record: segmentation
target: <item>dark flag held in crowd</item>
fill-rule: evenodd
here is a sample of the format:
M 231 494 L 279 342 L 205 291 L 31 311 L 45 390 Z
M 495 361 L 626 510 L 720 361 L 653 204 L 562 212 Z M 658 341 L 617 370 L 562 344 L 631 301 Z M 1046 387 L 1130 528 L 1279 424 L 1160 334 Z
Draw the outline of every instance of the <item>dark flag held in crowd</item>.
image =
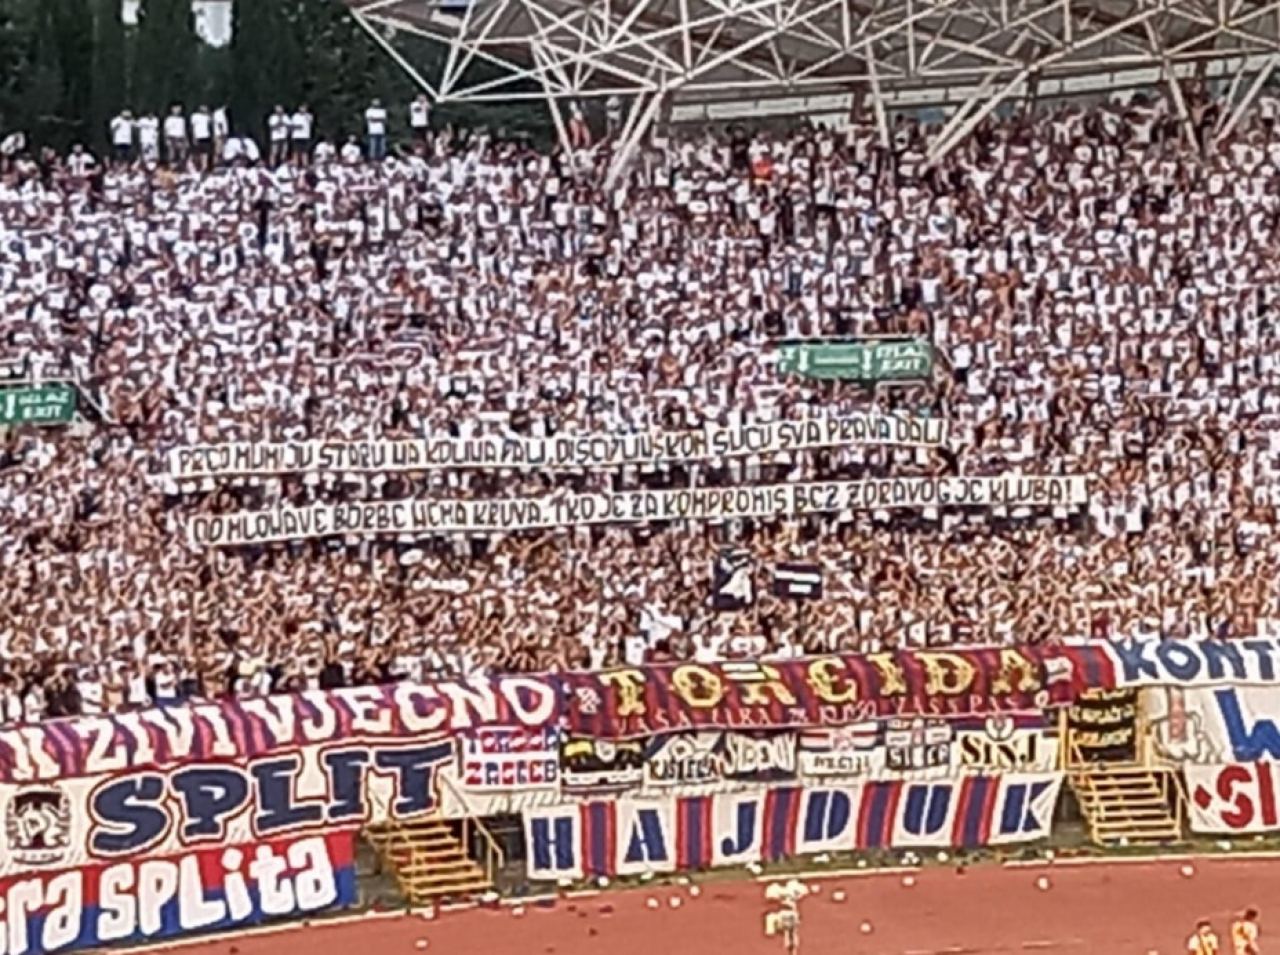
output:
M 751 555 L 743 549 L 732 548 L 723 550 L 718 554 L 712 569 L 711 605 L 716 612 L 737 612 L 749 609 L 755 603 L 754 568 Z
M 791 600 L 820 600 L 823 595 L 823 574 L 819 565 L 804 563 L 781 563 L 774 567 L 772 591 L 776 598 Z
M 1115 678 L 1109 655 L 1086 646 L 901 652 L 817 657 L 800 660 L 707 664 L 692 663 L 564 674 L 567 731 L 595 738 L 627 738 L 694 728 L 749 728 L 845 725 L 876 717 L 917 716 L 947 717 L 997 712 L 1016 713 L 1069 704 L 1082 686 L 1109 685 Z

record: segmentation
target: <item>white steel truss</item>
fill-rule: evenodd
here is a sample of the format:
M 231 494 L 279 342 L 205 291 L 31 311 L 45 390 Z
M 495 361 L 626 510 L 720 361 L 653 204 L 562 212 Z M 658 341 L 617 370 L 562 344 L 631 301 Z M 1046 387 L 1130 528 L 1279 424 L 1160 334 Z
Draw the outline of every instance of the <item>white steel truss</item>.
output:
M 1247 102 L 1258 93 L 1280 59 L 1280 0 L 344 0 L 371 34 L 439 101 L 480 103 L 528 100 L 555 103 L 616 96 L 631 103 L 628 130 L 640 134 L 660 111 L 659 102 L 687 117 L 712 119 L 769 112 L 810 113 L 839 103 L 870 102 L 883 133 L 886 110 L 933 106 L 956 107 L 933 152 L 941 155 L 1007 99 L 1046 98 L 1167 83 L 1179 111 L 1183 111 L 1181 79 L 1219 80 Z M 418 74 L 386 38 L 398 30 L 439 41 L 446 51 L 433 75 Z

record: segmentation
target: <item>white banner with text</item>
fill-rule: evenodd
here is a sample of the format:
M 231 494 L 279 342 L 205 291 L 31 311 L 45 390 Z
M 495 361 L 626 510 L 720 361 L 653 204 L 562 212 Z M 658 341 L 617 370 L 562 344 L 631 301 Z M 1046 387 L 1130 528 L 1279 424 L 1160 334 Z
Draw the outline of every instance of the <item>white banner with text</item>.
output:
M 177 479 L 298 473 L 366 473 L 433 470 L 451 468 L 579 469 L 763 455 L 863 444 L 915 446 L 935 446 L 946 442 L 947 424 L 943 420 L 866 414 L 839 418 L 772 422 L 671 432 L 570 434 L 544 438 L 489 436 L 461 438 L 447 436 L 405 440 L 258 442 L 187 446 L 174 449 L 168 454 L 168 474 Z
M 978 506 L 1013 508 L 1071 508 L 1087 502 L 1087 480 L 1081 476 L 1062 477 L 1006 475 L 940 478 L 902 478 L 844 482 L 824 482 L 613 493 L 564 494 L 535 498 L 391 501 L 293 507 L 192 518 L 188 523 L 189 538 L 195 545 L 226 546 L 323 537 L 385 534 L 488 533 L 609 523 L 782 517 L 865 510 Z

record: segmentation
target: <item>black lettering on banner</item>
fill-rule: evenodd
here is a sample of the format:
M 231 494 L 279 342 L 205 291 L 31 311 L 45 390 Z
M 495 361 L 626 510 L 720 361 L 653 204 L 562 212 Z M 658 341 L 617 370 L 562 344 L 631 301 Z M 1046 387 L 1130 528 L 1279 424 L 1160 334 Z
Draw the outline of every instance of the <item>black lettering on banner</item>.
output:
M 1128 762 L 1136 759 L 1138 691 L 1134 689 L 1094 689 L 1082 691 L 1067 712 L 1067 727 L 1074 747 L 1083 759 L 1090 762 Z
M 607 522 L 707 520 L 831 513 L 847 510 L 963 506 L 1006 503 L 1018 506 L 1053 506 L 1084 496 L 1082 478 L 1005 476 L 1001 477 L 913 478 L 648 491 L 472 501 L 353 502 L 326 509 L 279 508 L 273 511 L 225 515 L 222 519 L 194 518 L 189 531 L 193 542 L 221 545 L 339 534 L 374 534 L 446 531 L 497 532 L 522 528 L 586 525 Z M 398 447 L 387 443 L 382 454 L 418 455 L 407 441 Z M 367 445 L 350 445 L 348 453 L 372 453 Z M 497 453 L 500 445 L 488 442 L 491 452 Z

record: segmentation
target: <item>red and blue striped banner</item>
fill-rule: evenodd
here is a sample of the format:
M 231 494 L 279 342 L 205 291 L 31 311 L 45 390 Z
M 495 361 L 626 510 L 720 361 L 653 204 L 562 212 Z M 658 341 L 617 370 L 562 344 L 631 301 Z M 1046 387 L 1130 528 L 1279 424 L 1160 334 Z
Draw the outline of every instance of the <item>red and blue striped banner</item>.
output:
M 1063 777 L 1058 773 L 966 777 L 928 782 L 885 781 L 838 787 L 786 787 L 760 791 L 687 798 L 610 800 L 532 809 L 524 814 L 530 879 L 541 880 L 681 871 L 776 860 L 825 852 L 883 848 L 937 848 L 995 846 L 1040 840 L 1049 836 Z

